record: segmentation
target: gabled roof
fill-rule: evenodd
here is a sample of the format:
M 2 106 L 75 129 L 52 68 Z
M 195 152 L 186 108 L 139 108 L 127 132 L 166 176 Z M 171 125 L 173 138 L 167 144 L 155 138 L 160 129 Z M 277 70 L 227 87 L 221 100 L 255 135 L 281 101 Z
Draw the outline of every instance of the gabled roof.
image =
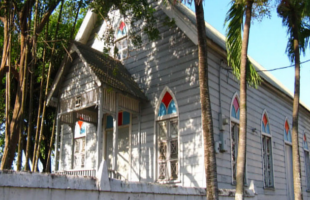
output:
M 100 82 L 105 84 L 111 87 L 127 93 L 132 95 L 135 97 L 142 99 L 147 99 L 143 92 L 141 90 L 138 85 L 133 79 L 130 74 L 125 67 L 121 62 L 90 47 L 86 45 L 82 44 L 78 42 L 74 42 L 74 44 L 82 55 L 85 60 L 97 77 L 99 78 Z
M 95 76 L 95 80 L 99 86 L 103 84 L 107 86 L 128 94 L 132 96 L 144 100 L 148 100 L 144 94 L 141 90 L 136 82 L 132 78 L 130 74 L 121 62 L 90 47 L 84 44 L 74 41 L 71 46 L 71 55 L 76 53 L 81 59 L 86 67 L 90 67 L 91 73 Z M 64 61 L 56 76 L 55 80 L 48 95 L 47 104 L 48 106 L 55 92 L 59 87 L 61 81 L 71 65 L 67 63 L 68 61 Z M 68 60 L 68 58 L 64 59 Z

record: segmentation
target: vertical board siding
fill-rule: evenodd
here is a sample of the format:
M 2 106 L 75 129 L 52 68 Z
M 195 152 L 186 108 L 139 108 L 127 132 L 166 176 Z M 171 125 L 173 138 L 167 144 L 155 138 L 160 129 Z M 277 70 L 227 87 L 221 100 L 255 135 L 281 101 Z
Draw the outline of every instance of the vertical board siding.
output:
M 90 72 L 90 69 L 83 64 L 81 60 L 82 59 L 77 58 L 73 63 L 68 73 L 67 74 L 65 79 L 60 89 L 60 98 L 63 99 L 68 99 L 86 92 L 86 91 L 90 91 L 96 89 L 96 85 L 93 77 Z M 94 99 L 89 99 L 90 102 Z
M 63 139 L 62 140 L 62 148 L 61 161 L 62 165 L 60 168 L 64 170 L 71 170 L 72 158 L 72 139 L 74 130 L 71 129 L 73 128 L 66 124 L 61 124 L 62 128 L 61 129 L 63 133 L 62 134 Z

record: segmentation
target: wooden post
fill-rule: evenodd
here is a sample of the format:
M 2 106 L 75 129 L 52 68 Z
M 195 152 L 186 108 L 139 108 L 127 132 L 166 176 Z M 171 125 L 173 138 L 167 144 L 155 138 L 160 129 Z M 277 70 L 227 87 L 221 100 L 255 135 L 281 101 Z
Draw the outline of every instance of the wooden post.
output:
M 113 157 L 112 170 L 115 172 L 117 168 L 117 160 L 118 142 L 117 143 L 118 137 L 118 94 L 116 93 L 115 99 L 116 97 L 115 113 L 113 117 Z M 115 175 L 114 172 L 113 175 Z
M 96 164 L 96 170 L 98 170 L 100 166 L 100 163 L 102 159 L 101 153 L 102 145 L 102 126 L 103 108 L 103 94 L 102 89 L 100 86 L 98 94 L 99 98 L 98 107 L 98 117 L 97 130 L 96 153 L 97 151 Z
M 59 155 L 60 153 L 59 158 L 59 170 L 62 171 L 63 171 L 63 166 L 62 159 L 63 155 L 62 157 L 63 147 L 63 126 L 61 122 L 60 124 L 60 131 L 61 129 L 60 136 L 60 151 Z
M 56 134 L 55 138 L 56 136 L 55 141 L 55 164 L 54 162 L 55 166 L 55 172 L 58 171 L 59 167 L 59 160 L 58 145 L 59 141 L 60 143 L 59 138 L 60 122 L 60 120 L 61 114 L 58 114 L 57 112 L 56 123 L 56 131 L 55 136 Z

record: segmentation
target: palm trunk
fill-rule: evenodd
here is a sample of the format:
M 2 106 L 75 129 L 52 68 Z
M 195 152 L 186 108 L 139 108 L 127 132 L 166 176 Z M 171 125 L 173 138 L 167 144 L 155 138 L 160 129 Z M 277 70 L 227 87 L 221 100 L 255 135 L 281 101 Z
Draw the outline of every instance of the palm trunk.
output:
M 298 130 L 298 119 L 299 109 L 300 87 L 300 60 L 299 43 L 299 39 L 298 32 L 299 34 L 297 18 L 294 14 L 294 10 L 292 15 L 293 15 L 292 19 L 293 23 L 292 27 L 293 29 L 294 42 L 293 43 L 294 47 L 295 61 L 295 87 L 294 92 L 293 109 L 292 136 L 292 146 L 293 168 L 294 190 L 294 192 L 295 200 L 302 200 L 303 198 L 302 192 L 301 177 L 301 173 L 300 158 L 299 151 Z
M 207 50 L 207 45 L 205 28 L 205 24 L 203 6 L 201 1 L 196 1 L 195 3 L 196 19 L 198 39 L 198 50 L 199 66 L 198 64 L 199 72 L 199 79 L 200 93 L 201 105 L 202 127 L 203 131 L 204 151 L 204 161 L 206 178 L 207 192 L 207 200 L 218 200 L 218 190 L 217 177 L 216 160 L 214 146 L 214 138 L 213 125 L 211 111 L 211 106 L 209 93 L 208 80 L 208 73 Z
M 244 200 L 244 178 L 245 174 L 246 154 L 246 149 L 247 117 L 247 89 L 246 74 L 247 56 L 249 37 L 252 9 L 253 2 L 254 1 L 250 0 L 246 2 L 246 12 L 244 29 L 241 53 L 240 79 L 240 121 L 239 130 L 238 153 L 237 160 L 236 183 L 236 189 L 235 200 Z

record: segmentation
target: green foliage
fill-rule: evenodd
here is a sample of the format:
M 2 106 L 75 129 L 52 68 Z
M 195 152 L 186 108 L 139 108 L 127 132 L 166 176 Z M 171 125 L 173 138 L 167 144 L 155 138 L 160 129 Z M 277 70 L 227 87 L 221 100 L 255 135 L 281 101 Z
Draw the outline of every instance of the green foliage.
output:
M 48 68 L 50 59 L 52 62 L 52 71 L 50 83 L 52 82 L 61 63 L 69 47 L 70 38 L 73 30 L 73 39 L 82 22 L 87 10 L 86 8 L 90 1 L 84 0 L 76 0 L 74 1 L 65 1 L 62 16 L 62 20 L 59 26 L 59 30 L 55 39 L 55 34 L 60 8 L 60 4 L 55 10 L 49 18 L 49 21 L 45 27 L 48 27 L 47 38 L 46 38 L 44 29 L 38 36 L 37 41 L 37 50 L 36 54 L 37 60 L 33 73 L 35 74 L 34 93 L 33 92 L 34 97 L 33 102 L 34 106 L 33 115 L 33 128 L 36 129 L 36 119 L 38 111 L 39 99 L 39 90 L 42 77 L 41 72 L 44 68 L 45 86 Z M 9 30 L 12 35 L 11 64 L 14 68 L 19 68 L 18 64 L 21 56 L 20 47 L 20 39 L 21 29 L 17 12 L 15 12 L 14 17 L 15 21 L 14 26 Z M 43 137 L 41 144 L 41 150 L 40 155 L 44 160 L 48 147 L 53 123 L 52 123 L 55 116 L 55 112 L 54 108 L 47 108 L 44 126 Z M 0 84 L 0 116 L 2 120 L 0 122 L 0 157 L 2 156 L 5 140 L 4 134 L 5 128 L 5 89 L 6 78 L 4 77 Z M 44 14 L 49 8 L 51 4 L 60 2 L 62 0 L 39 0 L 39 21 L 41 21 Z M 12 117 L 12 112 L 14 107 L 17 85 L 18 83 L 12 75 L 11 80 L 11 109 L 10 114 Z M 27 84 L 28 93 L 26 97 L 24 117 L 25 127 L 28 126 L 29 102 L 29 81 Z M 0 61 L 2 58 L 4 40 L 4 27 L 2 22 L 0 21 L 0 48 Z M 33 13 L 31 18 L 27 18 L 28 24 L 31 24 L 30 30 L 26 32 L 29 40 L 33 35 L 34 16 Z M 18 10 L 22 9 L 26 1 L 20 0 L 14 0 Z M 51 51 L 54 43 L 55 45 L 55 52 L 53 58 L 51 58 Z M 0 9 L 0 16 L 5 16 L 4 9 Z M 44 49 L 46 52 L 45 62 L 43 62 L 43 55 Z M 78 17 L 74 30 L 73 28 L 76 15 Z M 32 62 L 31 52 L 27 55 L 29 56 L 28 60 Z M 23 133 L 26 139 L 26 127 Z M 34 141 L 34 135 L 29 139 Z M 34 11 L 34 3 L 32 6 L 32 11 Z M 4 2 L 0 2 L 1 6 Z M 78 9 L 80 13 L 76 13 Z M 31 44 L 29 49 L 31 49 Z
M 120 17 L 124 18 L 126 23 L 131 25 L 128 33 L 128 38 L 134 46 L 140 46 L 142 43 L 142 39 L 139 33 L 142 30 L 143 33 L 147 35 L 149 40 L 155 40 L 159 38 L 159 32 L 156 26 L 157 21 L 154 15 L 155 9 L 150 5 L 148 0 L 117 0 L 113 1 L 107 0 L 95 0 L 90 3 L 90 7 L 93 11 L 99 15 L 99 21 L 105 20 L 109 25 L 106 30 L 102 39 L 104 39 L 106 46 L 114 46 L 114 39 L 115 27 L 113 27 L 113 23 L 116 19 Z
M 304 55 L 307 47 L 308 47 L 310 35 L 310 1 L 308 0 L 282 0 L 279 5 L 278 4 L 277 11 L 279 16 L 282 17 L 282 21 L 283 25 L 287 27 L 287 33 L 289 37 L 288 44 L 287 42 L 286 52 L 292 63 L 293 61 L 294 63 L 295 56 L 293 42 L 294 38 L 293 27 L 293 18 L 295 17 L 297 23 L 296 25 L 298 30 L 299 30 L 298 34 L 299 44 L 300 53 L 301 51 Z
M 240 0 L 240 1 L 231 1 L 231 7 L 228 12 L 225 20 L 225 24 L 229 23 L 228 24 L 226 32 L 227 38 L 226 44 L 227 50 L 227 57 L 228 65 L 232 67 L 233 73 L 239 81 L 240 77 L 241 52 L 242 46 L 242 34 L 243 18 L 245 11 L 245 2 Z M 261 78 L 257 72 L 256 72 L 255 68 L 251 62 L 247 58 L 247 83 L 252 87 L 256 88 L 261 82 Z

